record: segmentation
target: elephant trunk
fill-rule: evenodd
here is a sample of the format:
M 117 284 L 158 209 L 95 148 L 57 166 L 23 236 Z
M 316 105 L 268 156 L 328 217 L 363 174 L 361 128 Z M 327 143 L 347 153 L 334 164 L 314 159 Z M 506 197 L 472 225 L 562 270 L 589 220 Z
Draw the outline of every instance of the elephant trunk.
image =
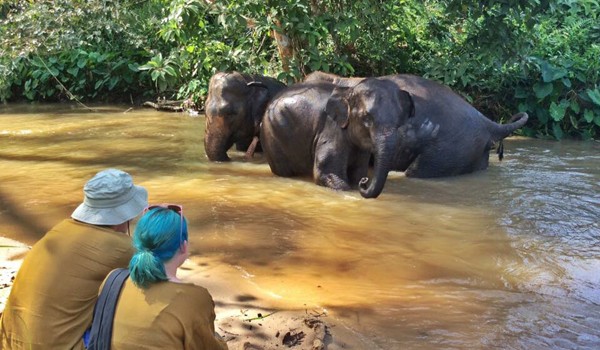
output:
M 371 179 L 367 177 L 362 178 L 359 183 L 359 190 L 361 195 L 365 198 L 376 198 L 381 194 L 391 168 L 391 161 L 394 159 L 398 136 L 391 136 L 384 141 L 386 142 L 380 142 L 376 148 L 374 160 L 373 175 Z
M 230 138 L 225 135 L 214 135 L 207 131 L 205 135 L 204 141 L 205 151 L 210 161 L 231 161 L 227 154 L 228 149 L 231 147 L 231 144 L 228 145 L 228 139 Z

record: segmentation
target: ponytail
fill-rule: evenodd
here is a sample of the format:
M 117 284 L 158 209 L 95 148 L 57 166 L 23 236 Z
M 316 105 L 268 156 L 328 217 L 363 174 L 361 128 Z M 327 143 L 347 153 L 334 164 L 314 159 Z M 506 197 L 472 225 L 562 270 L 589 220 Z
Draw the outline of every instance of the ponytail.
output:
M 181 246 L 183 240 L 187 240 L 188 235 L 186 221 L 179 216 L 179 214 L 169 209 L 158 207 L 150 210 L 143 215 L 136 226 L 133 236 L 133 244 L 136 251 L 129 263 L 130 277 L 134 284 L 140 288 L 147 288 L 154 283 L 168 280 L 164 266 L 164 262 L 170 260 Z
M 135 253 L 130 261 L 129 268 L 130 272 L 130 276 L 134 284 L 140 288 L 146 289 L 150 284 L 167 280 L 167 278 L 163 262 L 150 251 L 148 250 L 143 250 Z

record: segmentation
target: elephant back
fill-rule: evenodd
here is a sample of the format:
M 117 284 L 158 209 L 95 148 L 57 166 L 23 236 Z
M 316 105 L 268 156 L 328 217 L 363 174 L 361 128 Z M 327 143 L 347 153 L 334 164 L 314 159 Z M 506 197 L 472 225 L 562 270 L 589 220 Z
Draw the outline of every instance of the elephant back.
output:
M 312 174 L 314 159 L 314 149 L 317 137 L 327 121 L 327 116 L 324 112 L 328 97 L 336 86 L 331 84 L 310 82 L 296 84 L 287 88 L 274 97 L 268 106 L 262 122 L 260 138 L 265 156 L 275 174 L 281 176 L 296 176 Z

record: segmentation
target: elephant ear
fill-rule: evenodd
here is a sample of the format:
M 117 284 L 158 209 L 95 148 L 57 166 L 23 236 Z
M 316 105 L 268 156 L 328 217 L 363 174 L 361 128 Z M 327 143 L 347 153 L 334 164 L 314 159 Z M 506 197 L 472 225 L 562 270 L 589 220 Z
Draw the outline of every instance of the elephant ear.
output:
M 411 118 L 415 116 L 415 104 L 413 99 L 410 93 L 404 90 L 400 90 L 399 95 L 400 100 L 402 105 L 402 107 L 408 118 Z
M 332 119 L 336 121 L 341 128 L 344 129 L 348 126 L 349 119 L 349 115 L 348 92 L 349 88 L 345 87 L 336 87 L 332 92 L 329 98 L 326 106 L 325 111 Z
M 250 103 L 250 109 L 253 120 L 254 120 L 255 128 L 259 128 L 258 127 L 261 121 L 266 108 L 267 103 L 269 99 L 269 92 L 268 87 L 264 83 L 256 81 L 251 82 L 247 84 L 251 91 L 246 102 Z

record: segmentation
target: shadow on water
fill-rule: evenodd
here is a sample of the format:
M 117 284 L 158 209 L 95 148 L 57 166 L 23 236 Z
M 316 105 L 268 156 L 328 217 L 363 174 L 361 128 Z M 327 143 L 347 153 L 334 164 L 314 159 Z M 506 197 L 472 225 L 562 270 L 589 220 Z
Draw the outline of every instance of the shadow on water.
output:
M 34 103 L 14 103 L 2 105 L 0 109 L 0 116 L 4 114 L 8 115 L 12 115 L 16 114 L 21 115 L 40 115 L 60 117 L 73 114 L 79 116 L 88 114 L 103 113 L 122 113 L 130 110 L 132 108 L 128 105 L 106 105 L 90 104 L 85 107 L 81 105 L 68 103 L 60 103 L 52 104 Z
M 48 228 L 38 221 L 36 217 L 25 212 L 22 209 L 15 201 L 6 194 L 5 194 L 0 187 L 0 213 L 16 225 L 24 232 L 30 232 L 34 236 L 39 237 L 45 233 Z

